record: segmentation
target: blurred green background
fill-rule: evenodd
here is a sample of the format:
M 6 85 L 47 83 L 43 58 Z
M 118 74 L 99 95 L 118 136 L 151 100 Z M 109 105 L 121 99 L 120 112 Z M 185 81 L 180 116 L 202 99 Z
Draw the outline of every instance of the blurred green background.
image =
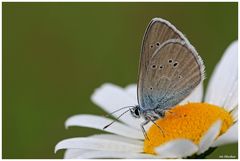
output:
M 167 19 L 186 35 L 190 41 L 196 48 L 205 62 L 207 78 L 204 82 L 206 86 L 214 67 L 221 57 L 227 46 L 233 41 L 237 39 L 238 29 L 238 3 L 232 3 L 15 3 L 3 2 L 2 14 L 3 53 L 2 57 L 3 65 L 3 107 L 2 111 L 3 119 L 2 152 L 4 158 L 62 158 L 63 150 L 54 155 L 54 147 L 62 139 L 93 134 L 102 132 L 97 130 L 75 127 L 65 130 L 64 125 L 65 120 L 72 115 L 81 113 L 104 114 L 104 112 L 90 101 L 90 97 L 94 89 L 107 81 L 121 86 L 125 86 L 131 83 L 136 83 L 141 42 L 146 26 L 153 17 L 161 17 Z M 219 148 L 212 153 L 208 158 L 216 158 L 220 155 L 227 154 L 237 156 L 237 143 Z

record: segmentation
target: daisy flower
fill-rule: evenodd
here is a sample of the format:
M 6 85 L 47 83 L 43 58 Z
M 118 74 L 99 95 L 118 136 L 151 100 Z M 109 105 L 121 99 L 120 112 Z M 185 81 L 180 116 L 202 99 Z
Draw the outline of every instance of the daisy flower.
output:
M 142 118 L 138 119 L 134 118 L 128 112 L 124 115 L 116 122 L 104 130 L 108 133 L 94 135 L 87 137 L 79 137 L 67 139 L 59 142 L 55 148 L 55 152 L 61 149 L 67 149 L 63 158 L 188 158 L 202 158 L 211 152 L 217 147 L 226 144 L 238 142 L 237 120 L 238 106 L 237 97 L 238 82 L 237 55 L 238 53 L 237 40 L 228 47 L 219 63 L 217 65 L 211 77 L 204 99 L 203 98 L 203 84 L 201 84 L 184 100 L 177 106 L 170 110 L 163 119 L 156 120 L 156 123 L 164 130 L 163 134 L 156 125 L 149 123 L 147 127 L 147 135 L 149 139 L 145 139 L 139 126 L 143 120 Z M 92 101 L 108 113 L 125 106 L 133 105 L 137 105 L 137 89 L 136 85 L 130 85 L 125 88 L 122 88 L 113 84 L 107 83 L 96 90 L 91 97 Z M 114 120 L 101 116 L 83 114 L 70 117 L 65 124 L 66 127 L 75 126 L 93 128 L 100 130 Z M 120 113 L 114 113 L 113 116 L 118 117 Z

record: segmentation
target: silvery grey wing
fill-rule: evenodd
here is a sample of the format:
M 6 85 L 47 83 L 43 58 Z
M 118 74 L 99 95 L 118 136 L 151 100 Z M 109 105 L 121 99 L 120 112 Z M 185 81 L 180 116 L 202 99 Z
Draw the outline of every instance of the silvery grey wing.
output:
M 144 84 L 146 77 L 146 73 L 149 63 L 150 59 L 152 58 L 153 54 L 160 45 L 166 41 L 170 39 L 179 39 L 189 43 L 188 41 L 181 32 L 176 29 L 172 24 L 165 20 L 160 18 L 155 18 L 153 19 L 152 19 L 147 28 L 144 35 L 143 39 L 141 52 L 140 59 L 139 67 L 138 88 L 137 92 L 138 94 L 138 102 L 141 107 L 143 100 L 143 92 Z
M 153 109 L 157 108 L 160 109 L 166 109 L 174 106 L 180 102 L 190 94 L 193 90 L 204 78 L 204 66 L 202 60 L 198 55 L 196 51 L 193 46 L 189 44 L 184 41 L 175 39 L 171 39 L 164 42 L 154 53 L 150 59 L 145 71 L 144 76 L 141 83 L 141 97 L 140 101 L 142 110 Z

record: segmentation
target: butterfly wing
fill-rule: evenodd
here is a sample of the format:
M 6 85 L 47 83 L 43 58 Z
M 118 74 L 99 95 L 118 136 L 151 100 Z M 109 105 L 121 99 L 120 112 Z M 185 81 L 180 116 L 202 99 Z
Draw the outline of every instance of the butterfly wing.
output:
M 147 69 L 146 68 L 150 59 L 157 48 L 164 42 L 170 39 L 179 39 L 187 41 L 181 32 L 179 31 L 172 25 L 167 21 L 160 18 L 156 18 L 152 19 L 147 28 L 144 35 L 142 45 L 140 62 L 140 66 L 139 71 L 140 69 L 139 75 L 140 81 L 143 74 L 144 74 L 144 70 L 141 70 L 141 68 Z
M 183 35 L 183 34 L 167 21 L 160 19 L 153 19 L 150 23 L 145 34 L 143 41 L 140 63 L 138 90 L 138 99 L 141 109 L 145 110 L 157 108 L 161 108 L 162 109 L 174 106 L 190 94 L 194 88 L 198 85 L 203 78 L 204 72 L 204 67 L 201 59 L 194 48 Z

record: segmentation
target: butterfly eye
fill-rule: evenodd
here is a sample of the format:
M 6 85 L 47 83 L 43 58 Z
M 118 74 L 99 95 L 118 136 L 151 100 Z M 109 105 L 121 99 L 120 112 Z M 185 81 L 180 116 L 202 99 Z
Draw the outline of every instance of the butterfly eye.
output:
M 152 86 L 151 88 L 150 86 L 150 90 L 153 90 Z
M 158 42 L 157 41 L 156 46 L 160 46 L 160 43 Z
M 173 67 L 176 67 L 178 64 L 178 62 L 175 62 L 173 65 Z
M 139 116 L 139 112 L 138 109 L 134 109 L 136 110 L 134 112 L 136 116 Z
M 180 75 L 177 77 L 180 79 L 183 77 Z
M 150 48 L 153 48 L 153 45 L 150 45 Z
M 168 62 L 171 63 L 174 61 L 171 59 L 169 59 Z

